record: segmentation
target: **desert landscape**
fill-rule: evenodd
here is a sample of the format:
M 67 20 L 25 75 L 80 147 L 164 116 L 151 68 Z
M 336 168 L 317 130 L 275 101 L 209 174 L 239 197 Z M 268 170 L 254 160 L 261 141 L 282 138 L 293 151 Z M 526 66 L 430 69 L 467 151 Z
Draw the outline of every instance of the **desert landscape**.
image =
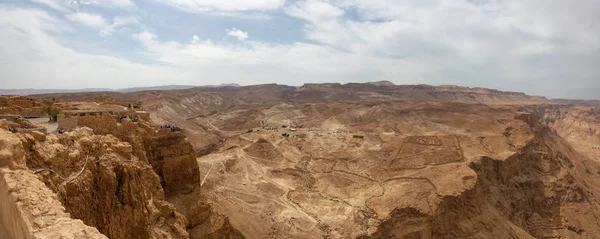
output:
M 600 1 L 441 0 L 0 0 L 0 239 L 62 239 L 66 238 L 119 239 L 573 239 L 600 239 Z
M 600 238 L 600 146 L 600 109 L 591 102 L 567 101 L 496 90 L 455 86 L 395 85 L 390 82 L 339 84 L 308 84 L 298 87 L 272 84 L 245 86 L 200 87 L 187 89 L 115 92 L 61 93 L 40 95 L 0 97 L 0 175 L 0 195 L 2 199 L 0 237 L 5 238 Z M 61 109 L 53 124 L 42 111 L 45 106 Z

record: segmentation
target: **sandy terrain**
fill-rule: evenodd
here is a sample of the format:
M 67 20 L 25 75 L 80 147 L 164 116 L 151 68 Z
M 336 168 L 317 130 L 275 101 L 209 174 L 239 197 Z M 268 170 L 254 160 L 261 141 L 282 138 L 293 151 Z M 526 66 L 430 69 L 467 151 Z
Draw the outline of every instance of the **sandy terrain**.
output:
M 91 101 L 122 106 L 132 102 L 149 112 L 154 123 L 181 126 L 191 146 L 181 156 L 174 150 L 183 140 L 161 142 L 160 137 L 145 137 L 153 131 L 139 131 L 131 136 L 125 129 L 113 134 L 131 144 L 135 156 L 150 161 L 166 193 L 178 185 L 163 182 L 172 178 L 180 181 L 177 172 L 185 172 L 191 154 L 195 153 L 199 171 L 190 184 L 201 183 L 201 189 L 188 194 L 166 194 L 164 198 L 188 219 L 187 229 L 178 233 L 215 238 L 241 237 L 250 238 L 597 238 L 600 233 L 600 197 L 600 164 L 597 151 L 590 146 L 600 143 L 598 118 L 600 112 L 593 108 L 553 104 L 545 98 L 486 89 L 451 86 L 397 86 L 386 84 L 307 84 L 301 87 L 267 85 L 121 93 L 70 94 L 38 96 L 43 99 L 50 97 L 65 101 Z M 178 214 L 163 214 L 164 221 L 181 228 Z M 124 167 L 132 176 L 145 167 L 131 168 L 115 159 L 113 167 Z M 88 179 L 94 179 L 103 172 L 91 167 Z M 136 187 L 139 192 L 148 192 L 155 184 Z M 101 232 L 108 231 L 104 223 L 99 225 Z M 125 235 L 127 231 L 115 231 L 113 235 Z M 160 163 L 167 157 L 172 165 Z M 123 214 L 121 209 L 114 207 L 115 212 Z M 133 198 L 136 192 L 125 194 Z M 165 171 L 162 166 L 173 167 Z M 145 207 L 144 202 L 135 205 Z M 74 204 L 71 208 L 82 209 Z
M 203 173 L 214 167 L 203 189 L 213 203 L 228 215 L 233 225 L 247 235 L 268 235 L 272 238 L 284 237 L 345 238 L 371 234 L 396 208 L 409 207 L 433 215 L 444 196 L 457 196 L 474 187 L 477 175 L 468 165 L 482 156 L 507 157 L 515 152 L 507 142 L 522 147 L 532 135 L 525 123 L 515 119 L 510 109 L 497 109 L 481 106 L 470 106 L 459 111 L 452 105 L 420 105 L 418 111 L 404 104 L 389 105 L 383 113 L 378 107 L 358 103 L 349 105 L 339 112 L 334 109 L 343 107 L 334 104 L 280 105 L 273 106 L 260 115 L 269 115 L 268 124 L 275 128 L 256 127 L 249 133 L 245 130 L 220 132 L 226 137 L 220 151 L 198 158 Z M 507 127 L 515 128 L 515 133 L 509 138 L 503 135 Z M 288 111 L 275 115 L 269 113 L 285 107 Z M 319 108 L 318 115 L 310 115 L 310 108 Z M 302 128 L 280 128 L 289 125 L 306 125 Z M 237 122 L 226 119 L 222 122 Z M 227 118 L 223 115 L 214 117 Z
M 57 130 L 58 124 L 57 122 L 52 122 L 47 118 L 31 118 L 27 120 L 34 124 L 40 125 L 46 128 L 47 130 L 47 132 L 53 132 Z

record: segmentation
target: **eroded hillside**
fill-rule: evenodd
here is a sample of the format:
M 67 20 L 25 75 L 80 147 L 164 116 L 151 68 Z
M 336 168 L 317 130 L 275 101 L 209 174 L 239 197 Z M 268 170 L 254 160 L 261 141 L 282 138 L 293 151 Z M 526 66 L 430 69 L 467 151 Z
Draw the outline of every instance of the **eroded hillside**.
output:
M 226 217 L 220 214 L 200 194 L 200 174 L 192 146 L 180 129 L 164 128 L 145 120 L 145 113 L 116 106 L 77 102 L 58 106 L 64 110 L 58 118 L 58 131 L 51 133 L 41 126 L 37 126 L 18 116 L 5 116 L 8 120 L 0 120 L 0 131 L 2 138 L 0 144 L 2 176 L 2 195 L 11 199 L 3 201 L 1 231 L 10 230 L 8 234 L 11 238 L 81 238 L 197 238 L 244 238 L 229 223 Z M 32 194 L 25 194 L 30 190 L 53 200 L 31 200 Z M 11 175 L 23 175 L 27 181 L 13 180 Z M 73 229 L 59 220 L 73 220 Z M 60 213 L 58 220 L 50 216 Z M 51 230 L 63 224 L 65 228 Z M 15 189 L 18 194 L 9 196 Z M 89 228 L 77 225 L 85 223 Z M 19 196 L 22 190 L 25 196 Z M 42 190 L 38 188 L 45 183 Z
M 519 109 L 524 112 L 529 112 L 536 115 L 541 118 L 543 123 L 554 130 L 580 152 L 584 154 L 591 159 L 600 160 L 600 107 L 595 107 L 559 104 L 552 105 L 546 104 L 534 105 L 522 107 Z
M 544 98 L 494 90 L 451 86 L 399 86 L 381 82 L 365 84 L 320 84 L 295 87 L 272 85 L 188 89 L 184 90 L 135 92 L 124 94 L 112 93 L 45 95 L 59 101 L 84 100 L 131 106 L 148 111 L 153 122 L 180 127 L 191 143 L 188 149 L 183 141 L 164 142 L 160 135 L 140 129 L 133 136 L 128 129 L 110 133 L 132 147 L 126 150 L 133 158 L 149 160 L 147 166 L 136 170 L 153 170 L 158 181 L 163 190 L 151 198 L 165 201 L 168 209 L 174 208 L 178 213 L 141 215 L 157 218 L 163 224 L 147 224 L 149 233 L 167 228 L 185 228 L 181 233 L 209 236 L 232 235 L 249 238 L 596 238 L 600 233 L 598 201 L 600 193 L 600 165 L 593 150 L 583 150 L 597 142 L 595 109 L 552 104 Z M 168 165 L 151 159 L 167 158 L 188 163 L 195 153 L 199 175 L 189 175 L 197 183 L 170 191 L 169 180 L 182 180 L 170 176 L 186 170 L 178 167 L 164 170 Z M 49 187 L 62 194 L 56 179 L 47 178 Z M 60 137 L 79 137 L 90 132 L 77 130 Z M 126 159 L 111 168 L 126 170 Z M 91 170 L 81 176 L 95 178 L 97 173 Z M 62 144 L 80 148 L 65 138 Z M 93 158 L 97 160 L 103 153 L 96 153 Z M 109 157 L 98 162 L 113 162 Z
M 336 238 L 361 237 L 401 238 L 418 235 L 422 238 L 482 238 L 573 237 L 599 234 L 596 222 L 597 204 L 593 196 L 596 189 L 582 182 L 595 179 L 595 175 L 586 172 L 598 170 L 598 164 L 583 164 L 584 158 L 531 114 L 520 114 L 513 106 L 493 107 L 481 105 L 446 103 L 357 103 L 277 105 L 263 111 L 265 127 L 220 132 L 226 140 L 216 152 L 198 159 L 203 173 L 213 166 L 219 170 L 208 177 L 205 191 L 214 204 L 230 216 L 231 223 L 243 233 L 254 239 L 267 234 L 272 237 L 315 238 L 329 237 Z M 228 115 L 233 118 L 246 115 L 240 112 Z

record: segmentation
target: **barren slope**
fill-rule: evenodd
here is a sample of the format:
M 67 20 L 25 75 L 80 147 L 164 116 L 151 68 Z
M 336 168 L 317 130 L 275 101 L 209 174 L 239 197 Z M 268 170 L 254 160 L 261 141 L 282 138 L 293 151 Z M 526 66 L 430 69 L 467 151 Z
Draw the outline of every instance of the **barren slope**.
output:
M 246 130 L 220 131 L 226 141 L 218 151 L 198 159 L 203 172 L 214 166 L 204 188 L 210 200 L 229 216 L 233 225 L 249 238 L 260 238 L 267 234 L 271 238 L 320 238 L 324 237 L 343 238 L 364 236 L 387 237 L 418 235 L 424 238 L 462 238 L 471 237 L 504 238 L 561 236 L 565 237 L 592 236 L 600 233 L 595 216 L 598 212 L 595 194 L 596 188 L 586 186 L 583 181 L 599 181 L 584 170 L 596 170 L 597 165 L 584 165 L 584 157 L 573 151 L 567 143 L 542 125 L 531 115 L 521 115 L 515 108 L 449 103 L 421 103 L 413 105 L 401 103 L 371 104 L 359 103 L 331 103 L 323 104 L 277 105 L 264 111 L 269 117 L 267 129 L 255 128 L 250 134 Z M 296 127 L 291 131 L 281 125 Z M 217 117 L 227 118 L 227 113 Z M 287 132 L 291 137 L 282 137 Z
M 202 177 L 206 176 L 201 195 L 220 212 L 228 216 L 230 224 L 247 238 L 557 238 L 596 238 L 600 234 L 598 200 L 600 181 L 597 177 L 600 166 L 592 151 L 585 151 L 583 146 L 597 143 L 595 111 L 581 108 L 561 108 L 555 105 L 535 105 L 549 102 L 544 98 L 494 90 L 451 86 L 397 86 L 384 83 L 367 84 L 308 84 L 298 88 L 275 85 L 240 87 L 201 88 L 173 91 L 136 92 L 109 96 L 111 102 L 126 102 L 134 97 L 142 101 L 141 107 L 150 112 L 155 121 L 183 126 L 194 147 Z

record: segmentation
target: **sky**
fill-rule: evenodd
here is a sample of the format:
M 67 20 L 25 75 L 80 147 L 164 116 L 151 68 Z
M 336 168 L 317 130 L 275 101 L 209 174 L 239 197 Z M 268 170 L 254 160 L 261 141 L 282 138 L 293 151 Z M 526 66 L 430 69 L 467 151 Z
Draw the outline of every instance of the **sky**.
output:
M 600 99 L 600 1 L 592 0 L 142 0 L 0 0 L 0 89 L 29 88 L 49 89 L 106 88 L 121 88 L 166 85 L 215 85 L 225 83 L 237 83 L 243 85 L 274 83 L 299 86 L 305 83 L 390 81 L 396 84 L 456 85 L 491 88 L 557 98 Z

